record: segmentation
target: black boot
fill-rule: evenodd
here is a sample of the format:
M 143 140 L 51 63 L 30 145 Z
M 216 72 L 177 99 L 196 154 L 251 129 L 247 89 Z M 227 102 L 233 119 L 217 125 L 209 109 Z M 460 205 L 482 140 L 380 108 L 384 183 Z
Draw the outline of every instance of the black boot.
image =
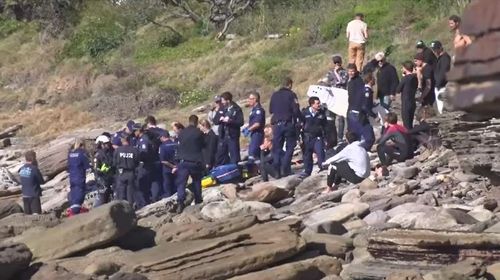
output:
M 183 211 L 185 207 L 183 203 L 179 203 L 177 206 L 177 211 L 176 209 L 177 214 L 181 214 Z

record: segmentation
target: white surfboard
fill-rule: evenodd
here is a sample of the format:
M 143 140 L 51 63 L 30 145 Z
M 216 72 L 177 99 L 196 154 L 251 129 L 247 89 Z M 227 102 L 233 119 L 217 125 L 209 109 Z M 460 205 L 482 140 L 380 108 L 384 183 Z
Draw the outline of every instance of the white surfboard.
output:
M 308 90 L 307 95 L 309 97 L 315 96 L 319 98 L 322 104 L 325 104 L 330 111 L 338 115 L 346 117 L 348 108 L 348 95 L 347 90 L 342 89 L 333 87 L 329 87 L 316 85 L 311 85 Z
M 443 101 L 444 94 L 446 91 L 446 87 L 442 87 L 444 88 L 435 88 L 435 103 L 437 107 L 439 114 L 441 114 L 443 113 L 444 103 L 444 99 Z

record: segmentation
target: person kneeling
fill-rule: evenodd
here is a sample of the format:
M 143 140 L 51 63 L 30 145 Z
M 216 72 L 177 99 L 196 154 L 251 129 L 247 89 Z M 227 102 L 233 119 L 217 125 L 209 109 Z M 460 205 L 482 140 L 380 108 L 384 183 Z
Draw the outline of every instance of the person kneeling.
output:
M 328 165 L 327 189 L 323 192 L 327 193 L 335 190 L 337 185 L 341 182 L 342 178 L 346 179 L 349 182 L 356 184 L 360 183 L 370 175 L 370 160 L 367 152 L 360 141 L 358 135 L 352 132 L 348 132 L 346 135 L 346 139 L 349 144 L 342 150 L 334 156 L 325 161 L 324 165 Z
M 377 152 L 381 162 L 381 165 L 384 167 L 390 166 L 395 159 L 398 162 L 402 162 L 412 157 L 413 152 L 411 140 L 410 136 L 407 129 L 401 125 L 397 124 L 398 119 L 396 113 L 388 113 L 385 117 L 385 132 L 383 136 L 379 141 L 377 148 Z

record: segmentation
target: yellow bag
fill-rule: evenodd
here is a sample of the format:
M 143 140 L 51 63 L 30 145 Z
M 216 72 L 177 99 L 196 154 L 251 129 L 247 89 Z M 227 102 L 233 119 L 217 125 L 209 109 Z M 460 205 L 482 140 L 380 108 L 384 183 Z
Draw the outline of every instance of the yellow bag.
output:
M 208 175 L 208 176 L 203 177 L 201 182 L 202 188 L 206 188 L 214 186 L 218 183 L 217 182 L 212 176 Z

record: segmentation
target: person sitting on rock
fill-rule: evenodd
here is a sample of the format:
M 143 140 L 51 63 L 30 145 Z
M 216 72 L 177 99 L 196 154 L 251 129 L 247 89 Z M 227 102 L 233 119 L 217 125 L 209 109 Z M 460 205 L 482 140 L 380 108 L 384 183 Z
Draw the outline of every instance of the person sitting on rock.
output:
M 334 156 L 325 161 L 324 165 L 328 166 L 327 188 L 323 193 L 328 193 L 335 190 L 343 178 L 349 182 L 356 184 L 360 183 L 370 175 L 370 160 L 367 152 L 359 138 L 354 132 L 348 132 L 346 135 L 346 139 L 349 144 L 342 150 Z
M 377 148 L 377 152 L 383 167 L 386 167 L 392 164 L 393 161 L 402 162 L 412 157 L 413 151 L 413 146 L 410 135 L 407 129 L 397 123 L 398 119 L 396 114 L 391 112 L 386 115 L 384 124 L 385 128 L 385 133 L 379 141 Z

